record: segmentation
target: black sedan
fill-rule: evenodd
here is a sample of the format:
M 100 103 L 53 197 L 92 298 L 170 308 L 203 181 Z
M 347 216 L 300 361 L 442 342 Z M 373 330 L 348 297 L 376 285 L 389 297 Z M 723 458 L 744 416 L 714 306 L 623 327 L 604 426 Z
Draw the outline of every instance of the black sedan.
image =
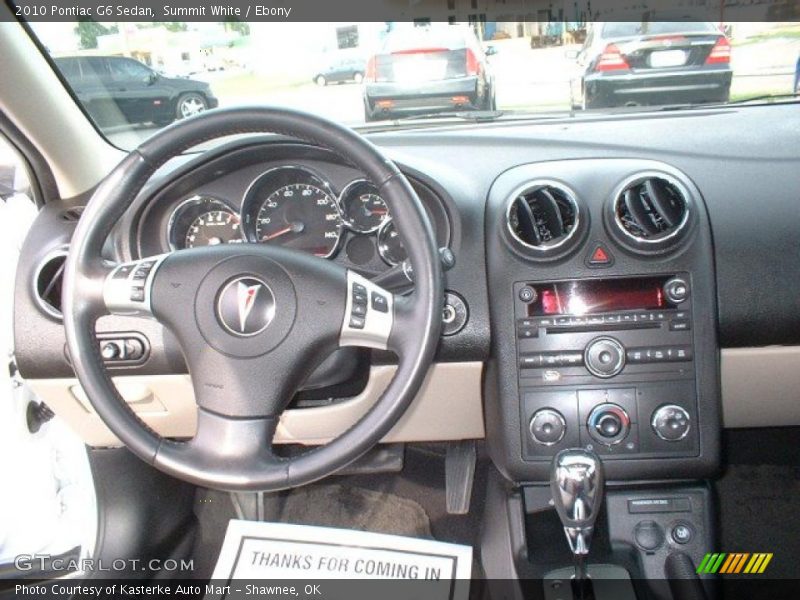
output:
M 218 106 L 218 101 L 207 83 L 189 79 L 166 77 L 133 58 L 111 56 L 56 57 L 55 63 L 82 104 L 99 125 L 152 122 L 158 125 L 166 125 L 174 120 L 188 117 Z
M 731 47 L 727 37 L 713 23 L 693 22 L 670 22 L 631 21 L 597 23 L 579 52 L 573 55 L 581 68 L 580 77 L 572 81 L 572 101 L 576 108 L 601 108 L 626 106 L 716 102 L 725 102 L 729 99 L 732 74 L 730 63 Z

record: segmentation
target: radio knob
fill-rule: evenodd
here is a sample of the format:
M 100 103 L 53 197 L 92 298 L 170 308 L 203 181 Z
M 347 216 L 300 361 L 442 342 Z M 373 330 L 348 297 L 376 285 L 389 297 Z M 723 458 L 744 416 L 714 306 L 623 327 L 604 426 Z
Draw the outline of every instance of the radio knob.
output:
M 672 442 L 678 441 L 683 439 L 688 435 L 690 428 L 690 417 L 687 411 L 682 407 L 672 404 L 660 406 L 654 413 L 651 422 L 651 427 L 658 437 L 665 441 Z
M 564 418 L 559 411 L 547 408 L 537 411 L 533 416 L 529 425 L 530 432 L 535 442 L 547 446 L 554 445 L 562 440 L 566 431 L 566 423 Z
M 596 441 L 605 445 L 613 445 L 618 443 L 627 437 L 630 427 L 630 419 L 626 411 L 618 405 L 611 403 L 605 403 L 597 406 L 592 410 L 587 420 L 587 429 L 590 436 Z
M 668 300 L 674 304 L 679 304 L 685 301 L 689 296 L 689 285 L 685 280 L 679 277 L 675 277 L 665 283 L 663 291 Z
M 598 338 L 589 343 L 585 351 L 585 364 L 588 370 L 594 375 L 601 378 L 609 378 L 615 376 L 623 369 L 625 362 L 625 350 L 621 343 L 612 338 Z

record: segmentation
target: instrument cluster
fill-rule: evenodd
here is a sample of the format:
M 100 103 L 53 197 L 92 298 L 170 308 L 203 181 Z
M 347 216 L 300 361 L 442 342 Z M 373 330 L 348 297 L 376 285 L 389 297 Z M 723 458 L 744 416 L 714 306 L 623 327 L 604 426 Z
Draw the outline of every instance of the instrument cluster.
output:
M 167 236 L 170 249 L 177 250 L 207 245 L 238 243 L 275 243 L 325 258 L 332 258 L 337 254 L 346 236 L 374 236 L 378 253 L 384 262 L 393 266 L 405 261 L 406 253 L 385 202 L 374 185 L 364 178 L 353 179 L 339 191 L 320 173 L 306 166 L 284 165 L 271 168 L 254 179 L 247 188 L 240 205 L 210 193 L 197 193 L 184 198 L 175 206 L 168 220 Z M 433 217 L 438 234 L 441 228 Z

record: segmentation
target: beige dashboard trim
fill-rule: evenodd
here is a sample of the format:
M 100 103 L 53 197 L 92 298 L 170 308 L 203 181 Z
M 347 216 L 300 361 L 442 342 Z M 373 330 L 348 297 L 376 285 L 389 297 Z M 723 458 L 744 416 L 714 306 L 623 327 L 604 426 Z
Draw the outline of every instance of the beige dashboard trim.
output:
M 723 420 L 725 428 L 793 426 L 800 425 L 800 346 L 775 346 L 770 347 L 725 349 L 721 351 L 721 365 Z
M 404 416 L 385 438 L 383 442 L 409 442 L 442 441 L 484 438 L 484 429 L 481 384 L 483 364 L 479 362 L 437 363 L 431 368 L 420 392 Z M 117 388 L 135 412 L 151 427 L 164 437 L 193 437 L 196 426 L 196 413 L 191 382 L 188 375 L 159 375 L 155 376 L 123 376 L 113 378 Z M 371 407 L 388 384 L 396 370 L 394 366 L 376 366 L 371 368 L 369 381 L 364 391 L 352 399 L 325 407 L 289 410 L 284 413 L 276 434 L 275 443 L 321 444 L 336 436 L 351 425 Z M 77 432 L 88 445 L 96 447 L 121 446 L 120 442 L 94 412 L 77 380 L 73 378 L 26 380 L 31 389 Z

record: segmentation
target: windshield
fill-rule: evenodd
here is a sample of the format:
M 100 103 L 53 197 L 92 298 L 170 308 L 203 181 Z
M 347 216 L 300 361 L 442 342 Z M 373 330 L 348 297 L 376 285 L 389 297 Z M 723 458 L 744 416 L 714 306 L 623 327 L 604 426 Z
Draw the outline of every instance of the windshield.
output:
M 531 113 L 568 113 L 578 116 L 603 111 L 741 102 L 756 97 L 794 94 L 796 90 L 800 50 L 800 25 L 796 23 L 718 23 L 675 20 L 667 16 L 663 20 L 635 19 L 624 22 L 543 21 L 360 23 L 225 22 L 101 23 L 90 21 L 66 23 L 30 23 L 33 31 L 52 58 L 65 83 L 101 131 L 115 144 L 128 150 L 168 124 L 213 108 L 243 105 L 269 105 L 302 109 L 354 127 L 375 123 L 398 127 L 427 118 L 528 118 Z

